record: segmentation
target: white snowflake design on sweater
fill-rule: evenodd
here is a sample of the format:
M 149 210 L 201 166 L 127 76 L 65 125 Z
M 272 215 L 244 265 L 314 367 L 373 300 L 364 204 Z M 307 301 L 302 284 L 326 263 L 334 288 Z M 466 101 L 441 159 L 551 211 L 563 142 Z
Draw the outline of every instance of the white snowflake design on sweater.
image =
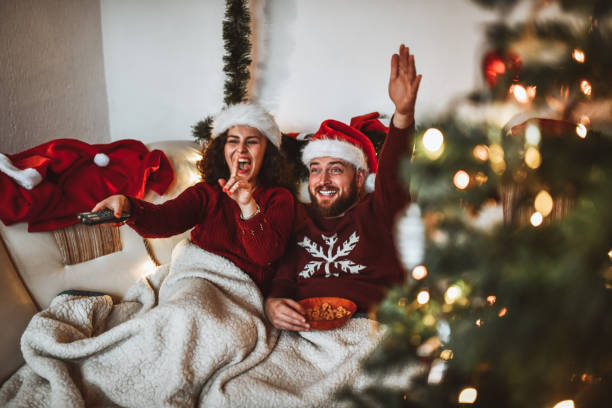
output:
M 359 241 L 359 236 L 354 231 L 347 240 L 337 249 L 335 255 L 333 252 L 334 247 L 338 239 L 337 234 L 330 236 L 321 235 L 325 243 L 328 247 L 327 254 L 325 253 L 323 248 L 306 236 L 298 244 L 314 257 L 322 259 L 322 261 L 314 260 L 307 263 L 299 274 L 300 277 L 307 278 L 312 277 L 324 264 L 325 276 L 326 278 L 331 276 L 338 277 L 340 273 L 329 271 L 331 265 L 345 273 L 356 274 L 367 267 L 357 264 L 349 259 L 339 259 L 339 258 L 348 256 Z

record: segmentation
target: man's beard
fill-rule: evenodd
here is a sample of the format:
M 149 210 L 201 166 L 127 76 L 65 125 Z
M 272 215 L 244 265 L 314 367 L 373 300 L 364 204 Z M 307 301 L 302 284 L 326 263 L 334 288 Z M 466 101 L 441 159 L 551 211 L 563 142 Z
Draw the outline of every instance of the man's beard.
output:
M 334 217 L 340 215 L 356 203 L 358 196 L 358 191 L 355 177 L 353 179 L 346 194 L 338 197 L 329 207 L 324 207 L 320 206 L 315 195 L 312 192 L 309 188 L 309 192 L 311 201 L 311 207 L 318 216 L 323 217 Z

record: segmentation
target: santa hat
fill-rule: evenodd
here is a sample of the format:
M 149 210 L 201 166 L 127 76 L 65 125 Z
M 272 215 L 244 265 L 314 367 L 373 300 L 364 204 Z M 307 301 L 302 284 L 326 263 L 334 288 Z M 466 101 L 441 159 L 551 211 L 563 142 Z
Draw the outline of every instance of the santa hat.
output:
M 356 129 L 341 122 L 329 119 L 323 122 L 318 130 L 313 136 L 302 152 L 302 161 L 307 167 L 314 158 L 327 156 L 341 159 L 353 165 L 358 169 L 364 169 L 368 174 L 365 184 L 365 188 L 368 193 L 374 191 L 374 186 L 375 174 L 377 170 L 377 162 L 376 153 L 373 144 L 363 133 Z
M 281 139 L 281 132 L 273 117 L 260 106 L 249 102 L 229 106 L 220 112 L 214 119 L 212 134 L 213 139 L 219 136 L 234 126 L 245 125 L 255 128 L 265 136 L 274 145 L 280 149 Z

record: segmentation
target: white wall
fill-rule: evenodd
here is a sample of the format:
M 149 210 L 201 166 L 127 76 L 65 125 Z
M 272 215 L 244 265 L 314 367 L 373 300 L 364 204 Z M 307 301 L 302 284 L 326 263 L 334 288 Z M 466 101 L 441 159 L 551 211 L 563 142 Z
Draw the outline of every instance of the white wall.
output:
M 16 153 L 57 138 L 75 138 L 90 143 L 104 143 L 110 140 L 101 35 L 100 8 L 98 0 L 62 0 L 48 1 L 26 0 L 0 0 L 0 153 Z
M 468 0 L 253 0 L 257 37 L 252 94 L 274 113 L 283 131 L 313 131 L 323 119 L 332 118 L 347 121 L 353 116 L 376 110 L 391 115 L 393 108 L 386 94 L 390 56 L 403 41 L 415 52 L 418 71 L 423 74 L 417 110 L 417 120 L 444 110 L 456 95 L 472 90 L 481 79 L 479 58 L 483 41 L 482 22 L 494 18 Z M 222 40 L 221 27 L 225 1 L 179 0 L 173 2 L 144 0 L 101 0 L 103 42 L 110 119 L 111 139 L 137 138 L 145 141 L 190 138 L 192 125 L 207 114 L 217 112 L 223 104 Z

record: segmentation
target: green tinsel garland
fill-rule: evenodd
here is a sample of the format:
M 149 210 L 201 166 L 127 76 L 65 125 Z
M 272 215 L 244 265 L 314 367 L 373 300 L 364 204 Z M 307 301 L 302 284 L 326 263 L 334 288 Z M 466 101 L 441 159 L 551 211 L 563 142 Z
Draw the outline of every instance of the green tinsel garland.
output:
M 226 79 L 224 85 L 224 102 L 226 106 L 244 101 L 247 96 L 246 86 L 250 78 L 249 67 L 252 61 L 251 57 L 250 26 L 250 15 L 246 0 L 226 0 L 226 6 L 225 17 L 223 23 L 223 39 L 226 53 L 223 57 Z M 192 127 L 192 133 L 198 142 L 210 140 L 213 119 L 211 115 Z

